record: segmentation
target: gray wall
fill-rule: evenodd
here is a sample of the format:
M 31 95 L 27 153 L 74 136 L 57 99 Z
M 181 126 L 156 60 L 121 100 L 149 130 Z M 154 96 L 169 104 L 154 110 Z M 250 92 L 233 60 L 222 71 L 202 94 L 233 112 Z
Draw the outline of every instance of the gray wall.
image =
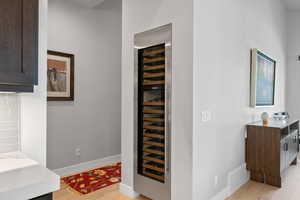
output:
M 75 102 L 48 102 L 48 151 L 47 156 L 49 168 L 54 169 L 65 167 L 87 161 L 103 158 L 109 156 L 120 154 L 121 150 L 121 54 L 122 20 L 121 0 L 108 0 L 96 8 L 85 7 L 72 1 L 63 0 L 49 0 L 49 18 L 48 49 L 75 54 Z M 81 156 L 76 158 L 75 151 L 76 147 L 81 149 Z
M 172 176 L 171 174 L 172 200 L 192 199 L 192 154 L 193 112 L 192 108 L 193 104 L 193 16 L 193 0 L 178 1 L 170 0 L 123 0 L 123 30 L 122 63 L 122 160 L 123 164 L 122 173 L 122 183 L 121 188 L 133 187 L 133 143 L 134 139 L 133 135 L 134 129 L 134 106 L 133 102 L 134 98 L 134 59 L 133 54 L 134 44 L 133 39 L 135 33 L 142 32 L 169 23 L 173 23 L 173 33 L 172 72 L 172 121 L 171 154 Z
M 300 77 L 299 79 L 300 71 L 300 61 L 298 61 L 298 57 L 300 54 L 300 28 L 299 24 L 300 18 L 300 11 L 292 11 L 288 13 L 288 62 L 287 85 L 287 105 L 288 111 L 290 115 L 296 118 L 300 118 L 300 94 L 299 90 L 300 84 Z
M 261 113 L 265 111 L 271 113 L 285 110 L 286 86 L 286 16 L 285 9 L 280 0 L 233 0 L 221 1 L 217 0 L 195 1 L 194 36 L 195 40 L 194 59 L 194 112 L 194 135 L 193 139 L 194 167 L 193 175 L 194 181 L 194 199 L 204 200 L 209 199 L 219 192 L 229 193 L 247 179 L 247 172 L 244 165 L 245 161 L 244 143 L 245 125 L 251 121 L 260 119 Z M 250 48 L 257 48 L 276 59 L 277 67 L 275 106 L 270 108 L 259 108 L 255 109 L 249 107 L 250 83 Z M 206 123 L 201 120 L 201 111 L 211 111 L 212 119 Z M 219 178 L 215 185 L 215 177 Z

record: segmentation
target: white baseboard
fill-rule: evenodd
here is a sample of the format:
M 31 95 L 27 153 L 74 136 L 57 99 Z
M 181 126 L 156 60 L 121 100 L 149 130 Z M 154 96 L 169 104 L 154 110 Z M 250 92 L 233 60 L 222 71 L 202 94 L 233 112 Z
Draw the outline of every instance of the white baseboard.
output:
M 229 173 L 227 179 L 227 186 L 220 192 L 212 198 L 210 199 L 213 200 L 224 200 L 229 197 L 234 193 L 243 185 L 248 182 L 248 181 L 250 177 L 249 173 L 246 168 L 246 164 L 244 164 L 235 169 L 230 172 Z
M 231 196 L 234 193 L 243 185 L 248 182 L 250 178 L 250 174 L 247 170 L 246 167 L 246 163 L 244 163 L 244 164 L 235 169 L 229 173 L 228 178 L 228 182 L 229 194 L 227 195 Z
M 139 194 L 134 191 L 133 188 L 123 183 L 120 183 L 120 192 L 125 195 L 131 198 L 135 198 L 139 196 Z
M 229 189 L 230 191 L 229 187 L 227 187 L 225 188 L 211 199 L 212 200 L 224 200 L 228 197 L 230 196 L 229 193 Z
M 121 161 L 121 155 L 113 155 L 115 156 L 111 156 L 100 159 L 95 160 L 82 163 L 66 167 L 58 169 L 53 170 L 55 173 L 62 177 L 82 172 L 87 170 L 92 169 L 103 166 L 115 163 Z

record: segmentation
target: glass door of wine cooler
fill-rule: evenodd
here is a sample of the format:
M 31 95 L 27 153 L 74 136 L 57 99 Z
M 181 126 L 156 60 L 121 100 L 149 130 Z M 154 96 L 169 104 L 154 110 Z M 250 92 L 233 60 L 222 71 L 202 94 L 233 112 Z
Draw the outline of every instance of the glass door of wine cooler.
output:
M 165 44 L 160 44 L 160 45 L 144 48 L 139 50 L 139 90 L 138 129 L 138 141 L 139 145 L 138 156 L 138 172 L 140 174 L 158 181 L 163 182 L 165 181 L 165 111 Z
M 138 34 L 135 37 L 135 73 L 136 79 L 135 104 L 136 104 L 135 115 L 135 187 L 136 191 L 153 199 L 166 200 L 170 199 L 170 129 L 171 117 L 170 113 L 171 103 L 171 25 L 167 25 L 153 30 Z

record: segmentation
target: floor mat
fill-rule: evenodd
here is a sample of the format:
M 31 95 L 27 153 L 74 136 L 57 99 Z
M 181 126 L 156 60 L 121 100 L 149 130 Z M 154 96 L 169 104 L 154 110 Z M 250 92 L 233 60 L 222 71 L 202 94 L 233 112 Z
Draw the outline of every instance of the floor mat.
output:
M 117 163 L 115 164 L 87 171 L 81 173 L 66 177 L 62 177 L 62 181 L 69 187 L 74 191 L 75 191 L 82 195 L 88 194 L 111 185 L 121 182 L 121 163 Z

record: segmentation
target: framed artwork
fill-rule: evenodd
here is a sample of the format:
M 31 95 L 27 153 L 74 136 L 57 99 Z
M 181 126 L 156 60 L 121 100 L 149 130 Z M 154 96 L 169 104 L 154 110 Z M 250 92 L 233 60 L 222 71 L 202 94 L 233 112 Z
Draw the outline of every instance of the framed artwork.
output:
M 47 97 L 48 101 L 73 101 L 74 99 L 74 55 L 60 52 L 52 51 L 48 51 L 47 68 L 47 75 L 48 79 L 47 84 Z
M 275 102 L 274 103 L 275 95 L 275 90 L 276 68 L 276 61 L 268 56 L 257 49 L 252 49 L 251 52 L 251 103 L 250 107 L 265 107 L 274 106 Z

